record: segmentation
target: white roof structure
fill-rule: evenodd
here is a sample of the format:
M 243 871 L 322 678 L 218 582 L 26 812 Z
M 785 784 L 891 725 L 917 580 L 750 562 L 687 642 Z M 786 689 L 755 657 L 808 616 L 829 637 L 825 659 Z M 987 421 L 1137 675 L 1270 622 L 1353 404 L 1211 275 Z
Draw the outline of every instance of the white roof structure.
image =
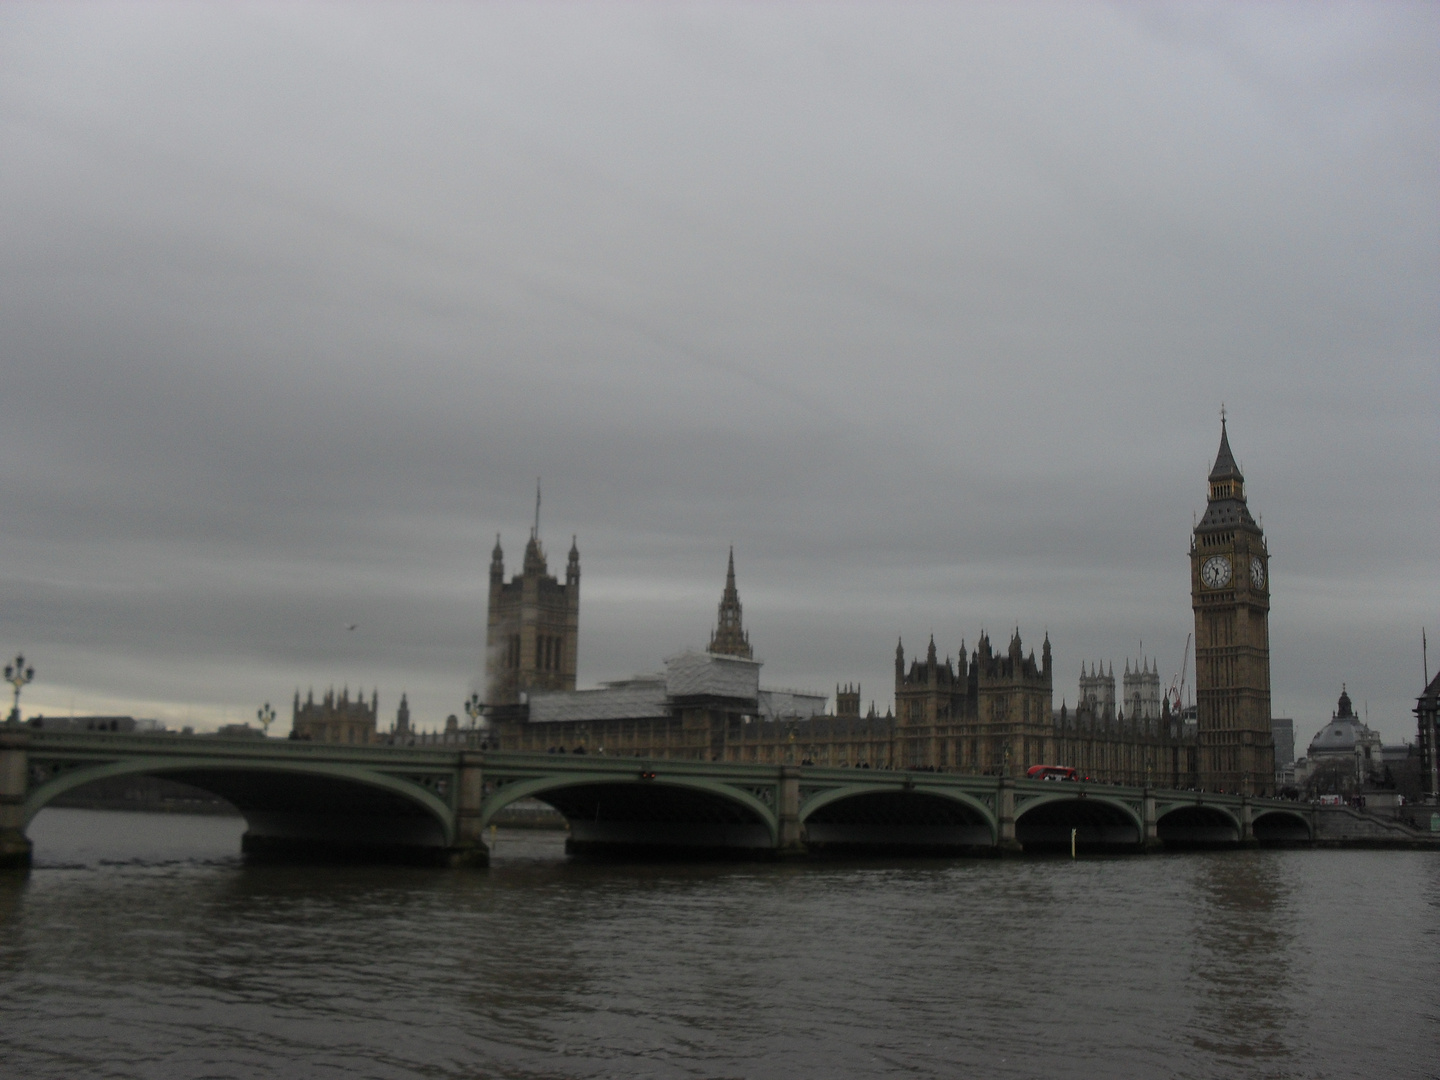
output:
M 534 723 L 661 719 L 672 717 L 677 703 L 699 699 L 718 699 L 741 703 L 765 721 L 808 718 L 826 713 L 827 695 L 791 690 L 761 690 L 758 684 L 761 661 L 729 655 L 690 651 L 667 658 L 663 674 L 637 676 L 604 684 L 598 689 L 571 691 L 532 691 L 528 697 L 528 719 Z
M 534 722 L 548 722 L 626 719 L 663 719 L 671 715 L 667 705 L 666 683 L 662 676 L 636 678 L 603 686 L 599 689 L 572 691 L 532 691 L 529 696 L 529 721 Z
M 813 716 L 825 714 L 828 695 L 809 693 L 801 691 L 761 689 L 758 694 L 757 711 L 762 720 L 769 721 L 792 719 L 807 719 Z
M 759 692 L 758 682 L 761 663 L 752 659 L 705 652 L 687 652 L 665 659 L 665 689 L 671 698 L 713 697 L 750 700 L 755 700 Z

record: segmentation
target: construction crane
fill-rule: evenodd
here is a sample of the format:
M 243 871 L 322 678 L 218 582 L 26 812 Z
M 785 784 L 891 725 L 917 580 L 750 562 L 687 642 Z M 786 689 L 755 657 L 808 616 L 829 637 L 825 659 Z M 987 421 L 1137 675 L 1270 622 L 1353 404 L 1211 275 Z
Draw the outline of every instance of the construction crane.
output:
M 1193 633 L 1187 635 L 1181 671 L 1172 681 L 1166 695 L 1170 703 L 1170 710 L 1172 715 L 1177 715 L 1181 712 L 1183 705 L 1183 695 L 1185 687 L 1190 649 Z

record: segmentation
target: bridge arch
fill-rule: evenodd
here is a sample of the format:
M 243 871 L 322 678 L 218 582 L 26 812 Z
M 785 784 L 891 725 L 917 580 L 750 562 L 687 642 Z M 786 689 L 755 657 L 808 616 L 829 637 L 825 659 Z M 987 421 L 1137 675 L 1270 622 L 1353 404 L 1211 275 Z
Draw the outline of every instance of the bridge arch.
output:
M 455 843 L 455 816 L 449 804 L 434 792 L 401 778 L 360 766 L 329 762 L 267 760 L 245 761 L 227 757 L 200 757 L 179 761 L 173 758 L 143 756 L 67 769 L 28 791 L 22 814 L 22 828 L 57 797 L 97 780 L 129 776 L 154 776 L 175 780 L 217 795 L 233 804 L 248 822 L 242 850 L 251 855 L 303 854 L 311 856 L 442 851 Z
M 848 784 L 814 794 L 799 809 L 807 846 L 816 850 L 932 851 L 941 852 L 994 849 L 999 829 L 990 807 L 970 794 L 945 787 L 917 785 L 897 789 L 894 784 Z
M 1311 823 L 1302 811 L 1278 808 L 1259 809 L 1252 818 L 1252 837 L 1263 845 L 1283 846 L 1293 844 L 1309 844 L 1313 839 Z
M 1016 839 L 1026 851 L 1069 850 L 1073 829 L 1077 847 L 1093 850 L 1136 848 L 1141 845 L 1144 835 L 1143 821 L 1136 809 L 1122 800 L 1089 792 L 1078 793 L 1058 792 L 1028 799 L 1016 807 L 1015 822 Z
M 487 796 L 482 803 L 480 825 L 482 829 L 507 805 L 524 798 L 534 798 L 549 804 L 568 820 L 571 835 L 566 848 L 575 853 L 645 849 L 692 853 L 771 850 L 779 843 L 779 821 L 773 808 L 751 791 L 729 783 L 692 776 L 662 776 L 646 779 L 607 772 L 566 774 L 509 781 Z
M 1229 807 L 1211 803 L 1195 802 L 1179 802 L 1157 809 L 1156 820 L 1157 838 L 1168 847 L 1177 848 L 1216 847 L 1238 845 L 1242 837 L 1242 826 L 1240 820 Z

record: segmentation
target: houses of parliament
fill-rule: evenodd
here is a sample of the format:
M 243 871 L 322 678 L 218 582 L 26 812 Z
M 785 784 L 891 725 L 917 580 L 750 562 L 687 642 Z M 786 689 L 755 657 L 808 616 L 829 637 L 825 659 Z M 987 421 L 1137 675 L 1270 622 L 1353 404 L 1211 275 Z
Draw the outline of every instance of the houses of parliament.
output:
M 834 712 L 826 712 L 829 697 L 764 687 L 744 622 L 732 551 L 709 648 L 670 657 L 662 672 L 575 690 L 580 572 L 578 547 L 572 542 L 563 583 L 549 573 L 537 527 L 528 539 L 520 574 L 505 582 L 503 554 L 498 539 L 491 560 L 486 660 L 491 740 L 503 749 L 617 754 L 647 757 L 949 771 L 1014 776 L 1037 764 L 1069 765 L 1095 781 L 1263 794 L 1275 786 L 1270 719 L 1268 626 L 1269 594 L 1268 554 L 1261 529 L 1248 509 L 1244 484 L 1223 421 L 1220 444 L 1210 476 L 1206 511 L 1194 529 L 1190 549 L 1192 607 L 1195 621 L 1196 705 L 1193 719 L 1173 712 L 1151 662 L 1127 663 L 1118 703 L 1113 669 L 1082 668 L 1077 703 L 1054 708 L 1055 669 L 1049 637 L 1028 651 L 1017 626 L 1002 646 L 983 631 L 972 648 L 942 660 L 932 637 L 922 654 L 907 657 L 903 642 L 895 646 L 893 711 L 862 713 L 859 685 L 836 686 Z
M 536 522 L 525 548 L 519 573 L 506 581 L 503 549 L 498 536 L 489 567 L 484 740 L 502 749 L 863 768 L 891 768 L 1021 776 L 1034 764 L 1064 765 L 1098 782 L 1266 794 L 1274 789 L 1274 750 L 1270 723 L 1268 553 L 1261 529 L 1248 509 L 1244 480 L 1231 452 L 1223 418 L 1220 445 L 1208 482 L 1207 506 L 1189 544 L 1197 691 L 1193 715 L 1173 711 L 1152 661 L 1127 662 L 1117 700 L 1114 667 L 1081 666 L 1076 705 L 1054 706 L 1056 669 L 1048 636 L 1028 650 L 1017 626 L 1002 645 L 982 630 L 974 645 L 942 659 L 933 637 L 922 652 L 908 656 L 902 641 L 895 646 L 893 710 L 862 712 L 859 684 L 837 685 L 831 712 L 827 695 L 764 687 L 744 622 L 732 550 L 709 646 L 665 659 L 663 671 L 576 690 L 581 556 L 573 539 L 562 580 L 550 573 Z M 295 700 L 295 730 L 305 737 L 363 742 L 376 738 L 377 703 L 330 694 L 320 702 Z M 404 701 L 396 730 L 410 730 Z

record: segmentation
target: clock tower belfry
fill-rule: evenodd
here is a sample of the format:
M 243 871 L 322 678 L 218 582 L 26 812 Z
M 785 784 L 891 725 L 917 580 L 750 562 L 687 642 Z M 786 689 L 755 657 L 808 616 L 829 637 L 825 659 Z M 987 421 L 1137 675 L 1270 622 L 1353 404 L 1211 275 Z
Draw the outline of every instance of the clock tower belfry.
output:
M 1192 605 L 1194 611 L 1199 778 L 1202 789 L 1246 794 L 1268 794 L 1274 787 L 1274 750 L 1271 723 L 1270 676 L 1268 634 L 1269 584 L 1268 552 L 1262 531 L 1248 509 L 1243 477 L 1232 455 L 1222 412 L 1222 433 L 1218 454 L 1208 479 L 1209 489 L 1206 512 L 1194 530 L 1191 543 Z

